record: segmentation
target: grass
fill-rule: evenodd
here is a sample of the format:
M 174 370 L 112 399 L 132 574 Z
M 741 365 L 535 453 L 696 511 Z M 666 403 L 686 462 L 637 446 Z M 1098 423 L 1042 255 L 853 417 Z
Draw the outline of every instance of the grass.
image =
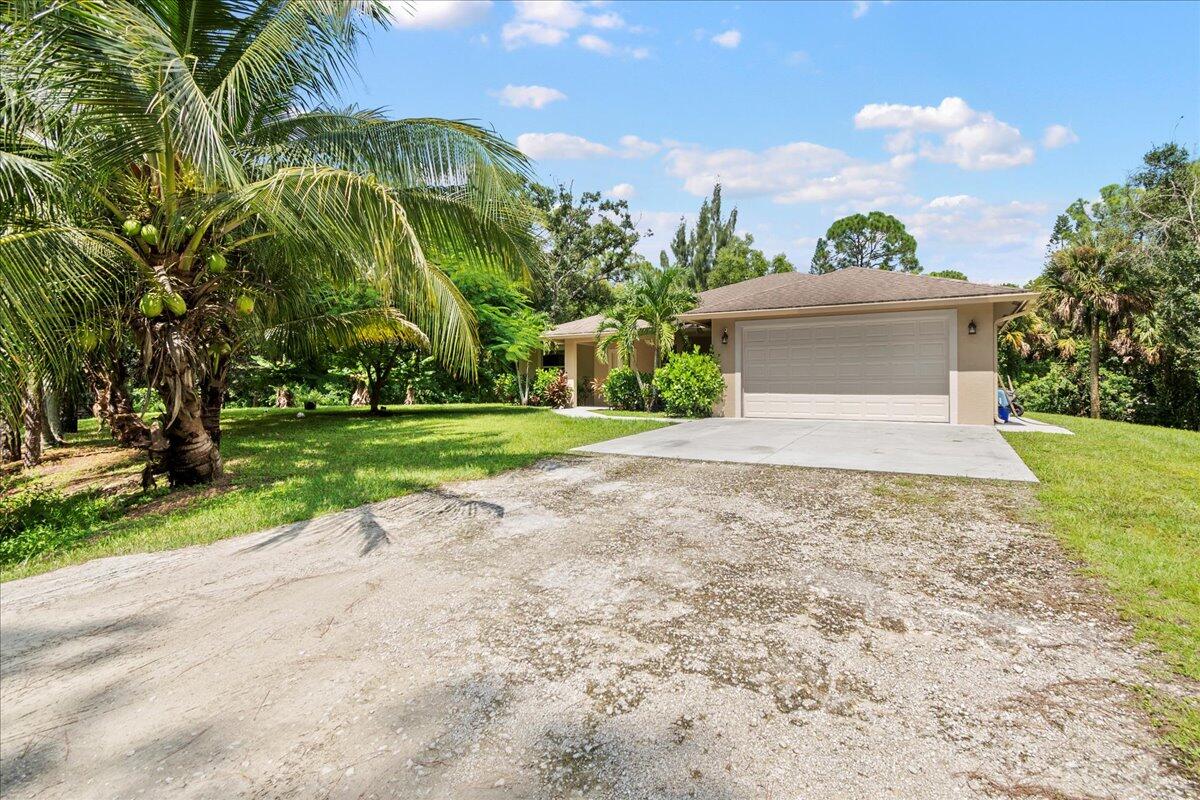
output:
M 1005 438 L 1042 481 L 1036 492 L 1041 504 L 1040 514 L 1067 547 L 1108 587 L 1123 615 L 1134 624 L 1138 637 L 1156 646 L 1172 669 L 1193 680 L 1200 680 L 1200 433 L 1038 413 L 1036 418 L 1066 427 L 1075 433 L 1074 437 L 1019 432 Z M 1168 740 L 1182 751 L 1192 774 L 1200 778 L 1200 699 L 1176 700 L 1149 692 L 1148 705 Z
M 92 430 L 71 437 L 71 444 L 40 469 L 39 479 L 53 488 L 105 484 L 121 512 L 117 518 L 104 521 L 86 537 L 23 562 L 0 567 L 0 580 L 16 579 L 104 556 L 162 550 L 210 542 L 432 487 L 447 482 L 480 478 L 537 461 L 577 446 L 658 427 L 657 423 L 568 418 L 543 409 L 496 405 L 405 406 L 384 417 L 371 417 L 360 409 L 334 408 L 306 412 L 304 419 L 296 419 L 296 410 L 232 409 L 224 416 L 223 452 L 229 480 L 227 486 L 143 493 L 133 488 L 141 464 L 136 454 L 111 448 L 111 441 Z

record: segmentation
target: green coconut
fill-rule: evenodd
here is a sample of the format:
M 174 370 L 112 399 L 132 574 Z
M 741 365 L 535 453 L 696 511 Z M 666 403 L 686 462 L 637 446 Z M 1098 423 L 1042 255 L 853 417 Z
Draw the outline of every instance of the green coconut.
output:
M 141 227 L 140 235 L 143 241 L 149 245 L 155 245 L 158 241 L 158 232 L 156 227 L 152 224 L 146 224 Z
M 99 339 L 95 332 L 89 329 L 84 329 L 79 333 L 78 342 L 81 349 L 85 352 L 90 352 L 96 349 L 99 343 Z
M 243 294 L 236 299 L 235 306 L 238 313 L 242 315 L 247 316 L 253 313 L 255 304 L 253 297 Z
M 212 252 L 207 259 L 207 268 L 209 273 L 214 274 L 219 274 L 224 272 L 227 267 L 227 259 L 221 252 Z
M 185 314 L 187 310 L 187 305 L 182 295 L 176 291 L 166 295 L 165 302 L 166 307 L 176 316 L 181 316 Z
M 184 224 L 183 230 L 185 235 L 191 237 L 195 232 L 195 225 L 191 223 Z
M 139 303 L 139 307 L 143 315 L 149 318 L 154 318 L 160 316 L 163 310 L 163 299 L 161 295 L 155 292 L 149 292 L 143 295 Z
M 131 237 L 131 238 L 136 236 L 142 231 L 142 225 L 138 220 L 130 218 L 125 221 L 122 225 L 122 230 L 126 236 Z

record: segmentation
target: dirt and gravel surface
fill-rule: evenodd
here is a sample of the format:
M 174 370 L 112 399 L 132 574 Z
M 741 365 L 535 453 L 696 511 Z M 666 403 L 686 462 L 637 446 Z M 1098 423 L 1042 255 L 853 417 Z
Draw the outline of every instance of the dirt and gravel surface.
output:
M 1048 536 L 1026 521 L 1033 496 L 1024 485 L 657 459 L 571 456 L 489 479 L 418 494 L 200 548 L 103 560 L 2 586 L 0 716 L 3 795 L 12 798 L 541 797 L 754 798 L 1180 798 L 1198 795 L 1154 739 L 1136 698 L 1151 663 Z

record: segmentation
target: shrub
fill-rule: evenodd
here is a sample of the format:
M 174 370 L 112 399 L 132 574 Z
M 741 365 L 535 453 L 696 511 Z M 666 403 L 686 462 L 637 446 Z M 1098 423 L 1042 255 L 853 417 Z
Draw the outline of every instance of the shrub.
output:
M 519 403 L 519 397 L 517 387 L 516 377 L 514 374 L 505 372 L 496 376 L 493 383 L 493 391 L 497 398 L 503 402 L 510 403 Z
M 546 386 L 541 394 L 544 404 L 552 408 L 565 408 L 571 404 L 571 395 L 566 373 L 559 370 L 552 380 Z
M 644 398 L 638 384 L 637 376 L 631 368 L 623 366 L 612 369 L 608 374 L 602 385 L 602 392 L 604 400 L 610 408 L 623 410 L 644 410 Z M 648 389 L 654 376 L 648 373 L 642 373 L 642 382 Z
M 680 353 L 672 355 L 667 362 L 655 372 L 654 382 L 667 413 L 673 416 L 696 417 L 707 417 L 711 415 L 713 405 L 723 397 L 725 385 L 720 366 L 711 355 L 700 353 L 697 346 L 692 353 Z
M 530 405 L 557 407 L 565 407 L 570 404 L 570 394 L 565 373 L 559 367 L 537 369 L 535 374 L 528 401 Z
M 1018 387 L 1020 397 L 1027 410 L 1081 416 L 1086 416 L 1090 411 L 1089 385 L 1086 371 L 1071 363 L 1065 364 L 1056 362 L 1051 364 L 1044 374 L 1028 378 Z M 1101 418 L 1122 421 L 1135 421 L 1145 400 L 1138 392 L 1132 377 L 1101 367 L 1100 373 Z
M 96 494 L 84 493 L 68 496 L 38 483 L 34 483 L 0 497 L 0 564 L 9 564 L 26 560 L 47 551 L 62 549 L 93 534 L 102 521 L 107 502 Z

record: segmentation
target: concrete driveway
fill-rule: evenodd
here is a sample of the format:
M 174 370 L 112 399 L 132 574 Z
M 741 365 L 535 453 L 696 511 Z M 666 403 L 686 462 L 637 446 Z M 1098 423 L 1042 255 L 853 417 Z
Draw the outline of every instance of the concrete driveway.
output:
M 205 546 L 112 558 L 4 584 L 0 636 L 0 793 L 7 800 L 356 798 L 700 800 L 1106 798 L 1173 800 L 1197 796 L 1154 737 L 1138 698 L 1145 683 L 1181 698 L 1195 686 L 1161 686 L 1163 672 L 1049 536 L 1029 522 L 1033 493 L 1022 484 L 615 456 L 567 456 L 484 480 L 445 487 Z
M 1038 482 L 1036 477 L 994 427 L 920 423 L 802 420 L 714 419 L 692 421 L 578 448 L 585 452 L 712 461 L 749 463 Z

